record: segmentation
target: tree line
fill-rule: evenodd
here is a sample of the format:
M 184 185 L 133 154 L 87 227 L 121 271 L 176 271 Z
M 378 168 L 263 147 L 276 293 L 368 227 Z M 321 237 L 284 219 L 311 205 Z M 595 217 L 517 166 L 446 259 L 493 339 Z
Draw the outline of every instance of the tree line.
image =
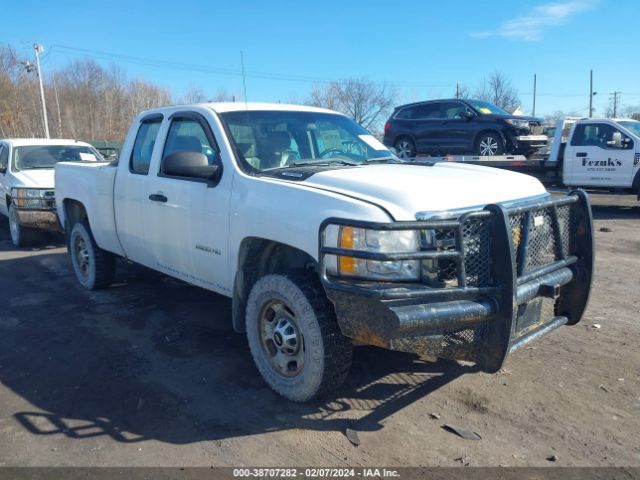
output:
M 209 101 L 235 101 L 234 96 L 223 89 L 210 96 L 200 87 L 192 86 L 177 97 L 166 88 L 144 79 L 130 79 L 122 68 L 116 65 L 102 66 L 91 58 L 71 62 L 67 65 L 52 72 L 47 71 L 43 81 L 50 135 L 59 138 L 71 138 L 93 141 L 99 140 L 122 141 L 133 117 L 143 110 L 163 105 Z M 32 66 L 10 46 L 0 46 L 0 138 L 25 137 L 44 137 L 44 132 L 37 74 Z M 348 115 L 366 128 L 378 133 L 398 102 L 398 91 L 390 84 L 372 82 L 365 78 L 351 78 L 312 86 L 302 103 L 333 109 Z M 488 77 L 483 78 L 474 91 L 463 85 L 458 86 L 454 95 L 460 98 L 475 98 L 492 102 L 511 112 L 520 105 L 519 93 L 504 74 L 495 72 Z

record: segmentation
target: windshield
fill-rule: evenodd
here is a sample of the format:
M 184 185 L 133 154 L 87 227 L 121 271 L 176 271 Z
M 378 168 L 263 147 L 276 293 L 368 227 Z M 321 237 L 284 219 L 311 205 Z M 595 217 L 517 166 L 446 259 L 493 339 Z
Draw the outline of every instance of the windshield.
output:
M 13 171 L 36 169 L 49 169 L 53 168 L 57 162 L 64 161 L 78 162 L 83 161 L 101 161 L 102 157 L 93 147 L 77 145 L 32 145 L 28 146 L 19 146 L 14 149 L 13 160 Z
M 366 130 L 345 116 L 337 114 L 297 111 L 235 111 L 220 114 L 227 125 L 241 159 L 256 170 L 262 171 L 293 166 L 299 166 L 338 163 L 358 165 L 371 160 L 393 157 L 393 155 L 386 147 Z
M 628 121 L 619 121 L 618 123 L 633 133 L 639 136 L 640 136 L 640 122 L 638 121 L 634 121 L 630 120 Z
M 509 113 L 497 106 L 491 103 L 483 101 L 475 100 L 466 100 L 475 110 L 482 114 L 489 115 L 489 114 L 506 115 L 510 115 Z

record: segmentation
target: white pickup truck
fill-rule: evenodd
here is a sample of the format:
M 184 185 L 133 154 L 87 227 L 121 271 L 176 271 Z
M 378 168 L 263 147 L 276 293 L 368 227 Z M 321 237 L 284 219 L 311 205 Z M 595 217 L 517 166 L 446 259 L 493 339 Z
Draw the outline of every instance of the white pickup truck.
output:
M 10 238 L 15 247 L 24 247 L 36 241 L 42 230 L 58 230 L 58 219 L 55 211 L 54 184 L 54 165 L 60 161 L 96 161 L 103 158 L 90 144 L 74 140 L 58 139 L 31 139 L 0 139 L 0 214 L 7 216 L 9 221 Z
M 401 161 L 369 133 L 344 115 L 318 108 L 273 104 L 214 103 L 160 108 L 139 114 L 132 124 L 118 162 L 56 165 L 56 199 L 60 221 L 66 232 L 70 257 L 78 281 L 88 289 L 107 287 L 114 279 L 115 257 L 123 257 L 182 280 L 232 298 L 232 322 L 236 331 L 245 333 L 258 370 L 273 389 L 291 400 L 306 401 L 341 384 L 349 369 L 353 344 L 367 344 L 429 356 L 473 361 L 484 371 L 497 372 L 509 352 L 561 325 L 578 323 L 584 311 L 590 290 L 594 254 L 591 213 L 586 195 L 580 191 L 552 200 L 538 179 L 503 170 L 456 164 Z
M 463 156 L 429 157 L 433 161 L 447 161 L 502 168 L 537 176 L 544 182 L 576 188 L 581 187 L 597 190 L 604 190 L 637 195 L 640 201 L 640 121 L 631 119 L 587 118 L 567 117 L 551 128 L 553 135 L 547 148 L 527 158 L 521 155 L 477 156 Z

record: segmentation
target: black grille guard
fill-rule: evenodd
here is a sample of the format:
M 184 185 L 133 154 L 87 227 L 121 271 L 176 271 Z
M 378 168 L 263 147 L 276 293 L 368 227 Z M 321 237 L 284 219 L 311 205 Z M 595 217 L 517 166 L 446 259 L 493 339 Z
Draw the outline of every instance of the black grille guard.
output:
M 405 344 L 414 336 L 443 332 L 444 336 L 467 332 L 484 322 L 481 336 L 476 330 L 473 342 L 483 345 L 474 345 L 474 354 L 454 352 L 449 357 L 472 359 L 488 371 L 496 371 L 509 353 L 557 326 L 577 323 L 583 315 L 590 294 L 594 260 L 592 216 L 587 194 L 581 190 L 574 190 L 564 197 L 531 201 L 506 207 L 492 204 L 454 219 L 382 223 L 333 218 L 325 220 L 320 228 L 319 247 L 319 271 L 321 280 L 336 310 L 341 328 L 347 336 L 389 348 L 417 350 Z M 452 285 L 440 289 L 417 282 L 404 283 L 338 278 L 327 273 L 326 260 L 327 255 L 352 257 L 380 261 L 409 260 L 429 260 L 453 263 L 450 268 Z M 453 248 L 446 250 L 429 250 L 407 253 L 382 253 L 327 246 L 325 236 L 327 225 L 346 226 L 378 230 L 433 230 L 453 232 Z M 376 326 L 375 312 L 369 309 L 368 318 L 373 325 L 361 325 L 356 308 L 349 305 L 363 296 L 383 304 L 394 313 L 393 328 Z M 552 299 L 550 318 L 528 323 L 524 320 L 540 316 L 540 306 L 532 304 L 543 299 Z M 487 239 L 480 245 L 468 236 L 468 231 L 477 232 L 480 221 L 487 230 Z M 416 313 L 416 303 L 430 307 Z M 487 268 L 487 276 L 475 275 Z

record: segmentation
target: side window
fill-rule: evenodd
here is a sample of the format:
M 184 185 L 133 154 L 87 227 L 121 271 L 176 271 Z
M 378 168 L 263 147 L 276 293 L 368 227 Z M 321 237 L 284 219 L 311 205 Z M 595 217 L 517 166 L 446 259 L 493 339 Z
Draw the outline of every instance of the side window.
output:
M 399 111 L 395 116 L 396 119 L 400 119 L 405 120 L 415 118 L 415 107 L 408 107 Z
M 421 105 L 417 106 L 415 113 L 413 116 L 414 119 L 431 119 L 440 118 L 440 103 L 428 103 Z
M 136 136 L 132 153 L 130 160 L 130 172 L 145 175 L 148 173 L 152 154 L 159 129 L 162 122 L 162 118 L 155 118 L 152 120 L 142 122 Z
M 609 124 L 599 123 L 583 124 L 579 125 L 575 128 L 571 143 L 574 146 L 596 146 L 605 149 L 619 149 L 628 148 L 623 142 L 624 135 L 617 129 Z
M 444 102 L 441 104 L 440 115 L 441 118 L 452 119 L 462 119 L 462 113 L 468 110 L 466 106 L 459 102 Z
M 163 173 L 163 167 L 165 159 L 167 156 L 177 152 L 195 152 L 204 154 L 207 158 L 208 165 L 214 165 L 219 163 L 219 154 L 216 144 L 210 141 L 202 125 L 197 121 L 191 118 L 182 118 L 178 117 L 173 120 L 169 129 L 166 140 L 162 157 L 161 173 Z
M 3 144 L 0 144 L 0 173 L 2 173 L 6 172 L 8 164 L 8 158 L 9 150 L 7 146 Z

